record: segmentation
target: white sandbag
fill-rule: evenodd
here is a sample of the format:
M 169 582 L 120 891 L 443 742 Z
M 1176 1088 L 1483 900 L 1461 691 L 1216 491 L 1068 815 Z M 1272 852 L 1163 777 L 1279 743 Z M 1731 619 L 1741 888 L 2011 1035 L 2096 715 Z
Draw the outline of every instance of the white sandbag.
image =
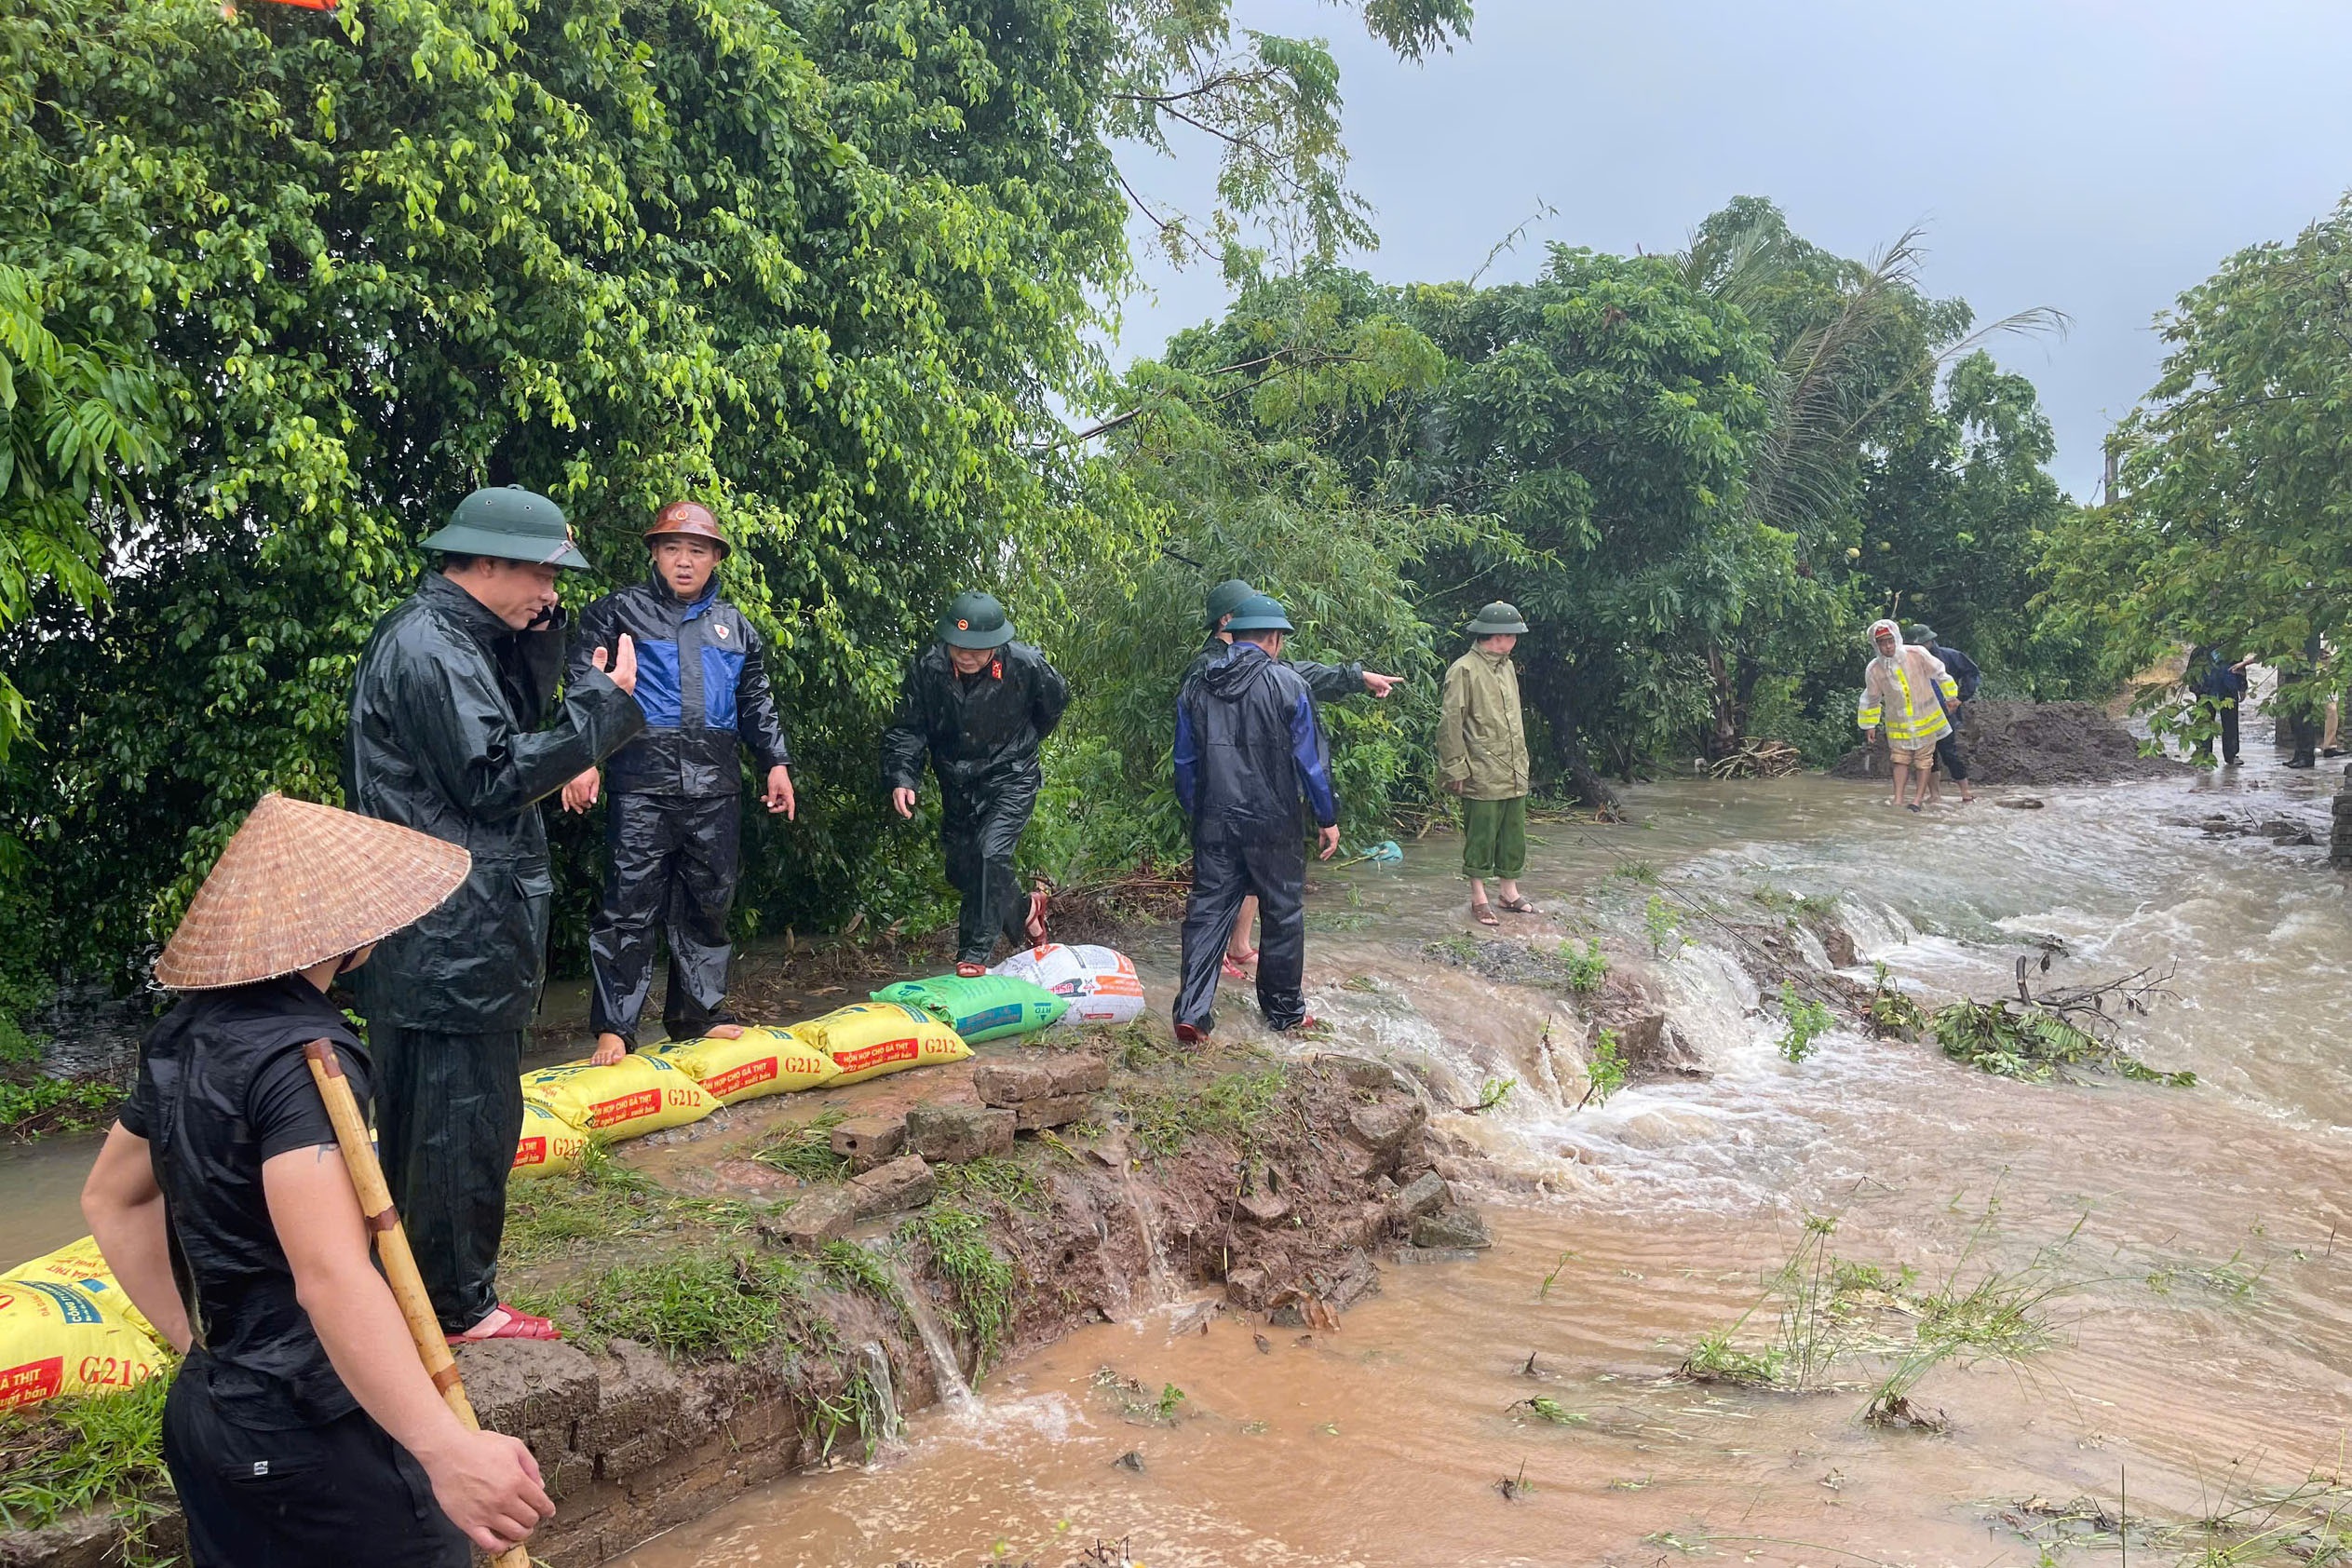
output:
M 1015 953 L 991 971 L 994 974 L 1027 980 L 1069 1003 L 1069 1009 L 1056 1024 L 1060 1028 L 1118 1025 L 1133 1021 L 1145 1008 L 1143 991 L 1131 960 L 1115 950 L 1097 945 L 1049 944 Z

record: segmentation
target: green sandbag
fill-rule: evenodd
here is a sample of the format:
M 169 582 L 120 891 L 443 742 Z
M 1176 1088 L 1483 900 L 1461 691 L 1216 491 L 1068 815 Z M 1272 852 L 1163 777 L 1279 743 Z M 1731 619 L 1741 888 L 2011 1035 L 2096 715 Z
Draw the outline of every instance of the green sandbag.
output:
M 916 1007 L 954 1030 L 968 1045 L 1024 1034 L 1048 1028 L 1061 1017 L 1070 1004 L 1034 983 L 1011 977 L 986 975 L 970 978 L 948 975 L 894 984 L 871 994 L 873 1001 Z

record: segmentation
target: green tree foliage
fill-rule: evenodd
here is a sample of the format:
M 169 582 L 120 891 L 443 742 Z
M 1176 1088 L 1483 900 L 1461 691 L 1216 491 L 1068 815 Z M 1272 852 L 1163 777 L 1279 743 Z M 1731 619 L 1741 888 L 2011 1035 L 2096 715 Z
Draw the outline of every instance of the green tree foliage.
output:
M 2352 619 L 2352 496 L 2344 480 L 2352 449 L 2352 196 L 2288 243 L 2264 243 L 2232 255 L 2212 277 L 2183 294 L 2159 329 L 2170 348 L 2159 382 L 2112 439 L 2122 458 L 2118 493 L 2060 528 L 2049 550 L 2056 581 L 2048 604 L 2058 616 L 2106 634 L 2106 673 L 2119 681 L 2176 655 L 2182 643 L 2211 643 L 2275 664 L 2290 678 L 2281 697 L 2306 716 L 2345 682 L 2343 660 Z M 2157 722 L 2168 728 L 2195 723 L 2181 691 L 2156 686 L 2150 700 L 2170 699 Z
M 1348 843 L 1383 836 L 1398 804 L 1428 797 L 1440 661 L 1411 587 L 1412 572 L 1434 549 L 1476 536 L 1474 523 L 1366 497 L 1325 448 L 1333 431 L 1383 401 L 1435 384 L 1443 360 L 1426 336 L 1388 315 L 1350 318 L 1343 304 L 1370 298 L 1371 284 L 1358 274 L 1319 274 L 1249 289 L 1222 323 L 1178 335 L 1162 360 L 1136 364 L 1120 387 L 1126 410 L 1096 470 L 1105 513 L 1127 519 L 1130 531 L 1115 547 L 1069 562 L 1038 561 L 1041 574 L 1068 585 L 1066 622 L 1086 631 L 1066 641 L 1064 662 L 1079 695 L 1055 773 L 1070 821 L 1084 808 L 1084 835 L 1046 869 L 1130 864 L 1146 855 L 1180 859 L 1186 837 L 1168 770 L 1179 677 L 1205 642 L 1204 591 L 1225 578 L 1246 577 L 1282 601 L 1297 628 L 1292 655 L 1405 676 L 1406 684 L 1385 701 L 1355 700 L 1324 708 Z
M 335 800 L 346 683 L 367 631 L 422 568 L 415 544 L 474 485 L 521 482 L 558 497 L 602 572 L 580 595 L 642 572 L 639 530 L 656 504 L 683 493 L 710 501 L 738 541 L 723 581 L 767 636 L 803 764 L 801 824 L 752 832 L 746 920 L 818 926 L 858 905 L 912 912 L 931 885 L 927 839 L 884 824 L 872 784 L 877 719 L 945 593 L 1016 567 L 1007 538 L 1047 556 L 1102 520 L 1079 505 L 1059 410 L 1094 399 L 1102 363 L 1088 336 L 1130 280 L 1115 139 L 1186 120 L 1221 142 L 1226 225 L 1356 239 L 1328 55 L 1237 26 L 1230 5 L 1112 0 L 352 0 L 331 16 L 263 5 L 226 18 L 211 0 L 29 0 L 0 16 L 0 411 L 9 422 L 0 517 L 0 710 L 33 727 L 0 766 L 0 882 L 18 926 L 39 927 L 46 962 L 119 966 L 163 933 L 243 810 L 266 788 Z M 1466 0 L 1347 0 L 1372 34 L 1410 57 L 1444 45 L 1467 24 Z M 570 915 L 591 898 L 593 828 L 573 821 L 559 835 Z
M 1537 282 L 1488 289 L 1437 288 L 1413 291 L 1410 315 L 1446 352 L 1456 368 L 1386 462 L 1391 484 L 1420 504 L 1492 516 L 1512 535 L 1516 560 L 1484 548 L 1447 554 L 1429 575 L 1446 619 L 1465 619 L 1479 602 L 1502 596 L 1520 605 L 1534 630 L 1519 643 L 1527 696 L 1545 721 L 1561 764 L 1589 798 L 1603 794 L 1585 745 L 1598 740 L 1619 766 L 1670 737 L 1695 734 L 1707 711 L 1706 647 L 1740 614 L 1757 537 L 1742 505 L 1749 466 L 1770 412 L 1761 385 L 1772 370 L 1764 345 L 1737 311 L 1693 289 L 1668 257 L 1615 258 L 1557 246 Z

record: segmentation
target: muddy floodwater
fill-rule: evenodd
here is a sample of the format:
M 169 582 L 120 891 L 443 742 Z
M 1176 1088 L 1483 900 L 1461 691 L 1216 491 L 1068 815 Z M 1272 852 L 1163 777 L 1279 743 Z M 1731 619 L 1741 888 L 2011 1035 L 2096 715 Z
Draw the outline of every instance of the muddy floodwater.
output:
M 2262 1499 L 2339 1469 L 2352 1399 L 2352 926 L 2323 850 L 2205 835 L 2178 819 L 2229 805 L 2315 813 L 2318 779 L 2251 767 L 2239 777 L 2032 791 L 2038 811 L 1979 804 L 1918 818 L 1886 810 L 1870 787 L 1817 779 L 1656 786 L 1635 793 L 1642 828 L 1538 823 L 1528 887 L 1551 914 L 1504 933 L 1546 941 L 1596 932 L 1647 953 L 1650 899 L 1677 918 L 1680 956 L 1658 963 L 1670 1016 L 1710 1075 L 1638 1085 L 1581 1111 L 1543 1065 L 1547 999 L 1431 963 L 1424 945 L 1466 928 L 1451 840 L 1409 846 L 1406 865 L 1320 873 L 1308 980 L 1339 1048 L 1390 1055 L 1459 1105 L 1503 1077 L 1518 1086 L 1485 1115 L 1440 1115 L 1440 1129 L 1484 1152 L 1494 1249 L 1471 1261 L 1386 1268 L 1382 1293 L 1312 1334 L 1179 1300 L 1077 1335 L 982 1380 L 977 1404 L 915 1416 L 905 1442 L 867 1466 L 790 1481 L 642 1547 L 631 1565 L 1064 1563 L 1099 1536 L 1147 1565 L 1657 1563 L 1695 1556 L 1772 1563 L 2021 1564 L 2117 1557 L 2112 1521 L 2129 1496 L 2130 1561 L 2201 1561 L 2197 1519 L 2300 1522 Z M 1874 960 L 1926 1003 L 2010 991 L 2017 957 L 2056 951 L 2050 980 L 2094 981 L 2149 966 L 2176 972 L 2130 1036 L 2150 1063 L 2197 1073 L 2197 1087 L 2021 1085 L 1949 1062 L 1932 1045 L 1870 1040 L 1841 1026 L 1800 1066 L 1775 1048 L 1783 1029 L 1704 910 L 1757 909 L 1796 898 L 1833 901 L 1870 980 Z M 1811 1394 L 1766 1393 L 1673 1376 L 1700 1337 L 1731 1327 L 1807 1237 L 1809 1216 L 1836 1257 L 1960 1291 L 1985 1278 L 2036 1281 L 2048 1344 L 2016 1359 L 1952 1358 L 1924 1372 L 1911 1403 L 1949 1431 L 1887 1430 L 1859 1419 L 1885 1362 L 1833 1363 Z M 1095 1386 L 1105 1367 L 1154 1395 L 1167 1417 Z M 2294 1561 L 2285 1527 L 2245 1561 Z M 1737 1337 L 1769 1344 L 1777 1308 L 1764 1306 Z

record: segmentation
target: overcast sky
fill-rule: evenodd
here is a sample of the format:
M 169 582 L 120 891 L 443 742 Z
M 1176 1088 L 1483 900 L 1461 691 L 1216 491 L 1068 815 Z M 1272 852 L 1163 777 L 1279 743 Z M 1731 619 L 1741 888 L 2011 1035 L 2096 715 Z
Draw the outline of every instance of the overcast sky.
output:
M 1737 194 L 1774 199 L 1803 236 L 1843 254 L 1866 257 L 1916 223 L 1928 225 L 1925 287 L 1967 299 L 1982 321 L 2040 304 L 2073 318 L 2064 342 L 2008 340 L 1995 354 L 2035 380 L 2058 430 L 2057 479 L 2079 498 L 2096 491 L 2102 434 L 2152 385 L 2160 355 L 2152 318 L 2237 248 L 2293 234 L 2352 186 L 2352 5 L 2341 0 L 1908 0 L 1736 2 L 1732 0 L 1480 0 L 1470 42 L 1417 68 L 1385 56 L 1345 13 L 1310 0 L 1238 0 L 1238 20 L 1266 31 L 1329 37 L 1341 57 L 1354 185 L 1374 205 L 1382 248 L 1358 262 L 1386 281 L 1466 277 L 1502 236 L 1547 202 L 1558 210 L 1488 280 L 1531 277 L 1547 238 L 1616 252 L 1680 250 L 1696 222 Z M 1224 301 L 1213 266 L 1176 274 L 1147 267 L 1154 292 L 1128 304 L 1118 358 L 1154 353 L 1170 331 L 1213 317 Z M 1181 165 L 1129 160 L 1142 190 L 1201 208 L 1199 148 Z

